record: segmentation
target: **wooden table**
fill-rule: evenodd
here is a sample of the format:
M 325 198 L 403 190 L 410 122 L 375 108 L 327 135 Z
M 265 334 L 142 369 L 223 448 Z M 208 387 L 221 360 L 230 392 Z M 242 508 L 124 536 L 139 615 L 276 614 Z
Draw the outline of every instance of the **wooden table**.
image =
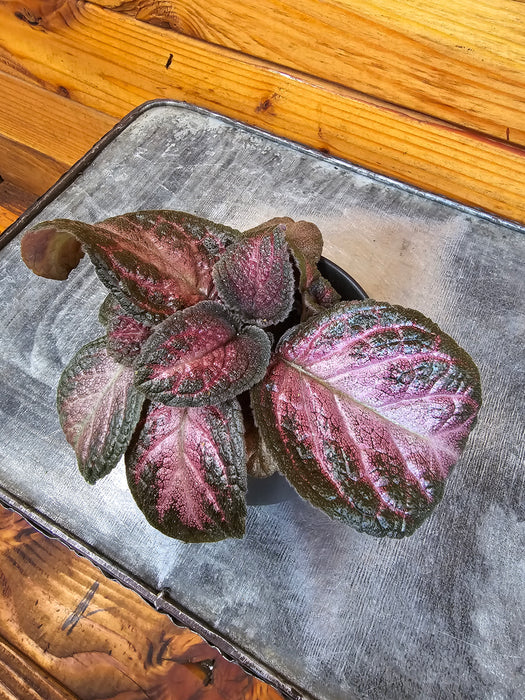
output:
M 463 0 L 445 8 L 442 2 L 337 0 L 255 1 L 147 0 L 96 0 L 92 3 L 70 0 L 0 0 L 0 231 L 9 225 L 127 111 L 150 98 L 169 97 L 203 106 L 446 197 L 525 224 L 525 119 L 525 4 L 508 0 L 485 4 Z M 277 698 L 276 692 L 229 663 L 192 633 L 179 628 L 60 544 L 37 533 L 18 516 L 0 510 L 0 697 L 104 697 L 141 698 L 156 693 L 165 698 Z

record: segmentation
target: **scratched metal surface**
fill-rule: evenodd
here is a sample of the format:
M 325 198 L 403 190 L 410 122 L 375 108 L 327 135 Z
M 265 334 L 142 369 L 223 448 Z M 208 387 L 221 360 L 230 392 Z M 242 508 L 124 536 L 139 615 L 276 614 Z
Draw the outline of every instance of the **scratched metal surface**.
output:
M 525 577 L 524 548 L 524 358 L 525 236 L 522 230 L 423 195 L 198 110 L 175 104 L 152 107 L 134 120 L 35 220 L 64 216 L 92 221 L 140 208 L 178 208 L 244 229 L 275 215 L 315 220 L 326 237 L 325 254 L 351 273 L 374 298 L 417 308 L 435 320 L 470 352 L 480 367 L 485 402 L 478 426 L 449 482 L 443 502 L 429 521 L 407 541 L 375 540 L 334 522 L 299 499 L 249 510 L 245 539 L 205 545 L 186 545 L 163 537 L 143 520 L 128 492 L 122 465 L 95 486 L 88 486 L 77 472 L 74 457 L 62 436 L 55 411 L 55 391 L 60 372 L 75 350 L 90 338 L 101 335 L 96 308 L 106 294 L 86 260 L 65 284 L 36 278 L 20 263 L 17 238 L 0 251 L 0 395 L 0 484 L 4 492 L 52 522 L 100 559 L 132 574 L 128 583 L 166 591 L 165 597 L 274 677 L 284 687 L 295 687 L 307 696 L 327 700 L 358 698 L 516 698 L 524 696 Z

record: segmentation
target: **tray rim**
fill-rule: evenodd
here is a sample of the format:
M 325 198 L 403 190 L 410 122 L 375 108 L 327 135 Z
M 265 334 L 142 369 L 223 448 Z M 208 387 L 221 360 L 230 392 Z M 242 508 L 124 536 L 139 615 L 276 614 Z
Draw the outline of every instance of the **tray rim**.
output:
M 315 700 L 315 696 L 286 679 L 283 675 L 215 630 L 196 615 L 168 597 L 166 590 L 156 591 L 111 558 L 101 554 L 92 547 L 15 495 L 0 484 L 0 504 L 24 517 L 41 533 L 59 541 L 77 554 L 86 558 L 106 576 L 132 590 L 159 612 L 164 613 L 178 625 L 186 627 L 200 636 L 226 658 L 233 661 L 254 676 L 274 687 L 291 700 Z M 378 173 L 343 159 L 326 154 L 297 142 L 270 133 L 260 128 L 249 125 L 211 110 L 183 101 L 160 98 L 147 101 L 136 107 L 120 120 L 98 141 L 13 223 L 0 235 L 0 250 L 12 241 L 47 206 L 68 187 L 95 161 L 99 154 L 143 114 L 158 107 L 175 107 L 211 117 L 249 133 L 253 133 L 319 160 L 409 193 L 440 203 L 452 209 L 521 233 L 525 233 L 524 225 L 467 205 Z

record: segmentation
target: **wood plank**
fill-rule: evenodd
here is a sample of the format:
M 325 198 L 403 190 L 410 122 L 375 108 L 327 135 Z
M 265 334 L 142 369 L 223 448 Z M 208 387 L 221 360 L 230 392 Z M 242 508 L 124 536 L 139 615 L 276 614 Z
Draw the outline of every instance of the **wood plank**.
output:
M 0 175 L 17 187 L 33 193 L 38 196 L 47 191 L 68 168 L 69 164 L 56 160 L 22 144 L 4 137 L 0 134 Z
M 0 697 L 10 697 L 27 700 L 75 700 L 75 696 L 62 686 L 51 676 L 24 656 L 14 647 L 10 645 L 0 637 Z
M 36 198 L 36 195 L 23 189 L 16 187 L 12 182 L 3 181 L 0 175 L 0 233 L 2 232 L 18 218 L 33 202 Z
M 69 167 L 76 161 L 115 124 L 116 119 L 71 100 L 67 97 L 33 85 L 22 79 L 0 72 L 0 93 L 2 97 L 2 108 L 0 112 L 0 134 L 5 138 L 25 146 Z
M 86 700 L 149 697 L 161 697 L 166 700 L 279 700 L 279 693 L 226 660 L 194 633 L 176 626 L 165 616 L 155 611 L 135 594 L 113 581 L 108 580 L 88 561 L 77 556 L 64 546 L 39 534 L 20 517 L 0 507 L 0 627 L 3 637 L 0 641 L 0 663 L 8 669 L 1 679 L 10 678 L 11 688 L 31 672 L 44 688 L 44 679 L 56 690 L 62 686 L 64 691 Z M 14 697 L 32 697 L 19 694 Z
M 348 89 L 274 66 L 107 10 L 88 3 L 64 4 L 60 11 L 45 15 L 45 5 L 38 5 L 35 0 L 22 4 L 17 0 L 1 0 L 0 5 L 4 62 L 10 71 L 58 92 L 66 90 L 72 99 L 118 118 L 140 103 L 155 96 L 181 99 L 206 107 L 423 188 L 525 223 L 525 207 L 521 183 L 525 178 L 525 151 L 411 112 L 365 97 Z M 39 19 L 33 24 L 16 16 L 24 8 Z
M 170 26 L 177 31 L 340 84 L 402 106 L 509 141 L 525 144 L 523 105 L 525 99 L 525 4 L 507 0 L 495 3 L 464 0 L 443 4 L 442 0 L 405 0 L 401 3 L 390 0 L 289 0 L 214 0 L 213 4 L 206 0 L 93 0 L 96 4 L 131 14 L 144 21 Z
M 116 119 L 16 77 L 0 72 L 0 92 L 2 96 L 2 108 L 0 112 L 0 177 L 18 187 L 38 195 L 42 194 L 103 135 L 114 125 Z

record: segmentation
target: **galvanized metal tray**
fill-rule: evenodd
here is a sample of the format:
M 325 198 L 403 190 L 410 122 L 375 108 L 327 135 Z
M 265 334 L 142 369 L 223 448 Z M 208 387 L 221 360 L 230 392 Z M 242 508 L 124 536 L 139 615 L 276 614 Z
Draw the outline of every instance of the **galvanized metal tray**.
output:
M 513 698 L 525 693 L 523 612 L 525 608 L 524 531 L 524 307 L 525 231 L 521 227 L 425 193 L 186 104 L 158 100 L 134 110 L 0 239 L 0 395 L 0 500 L 83 555 L 255 673 L 293 697 L 339 700 L 354 698 Z M 55 410 L 55 390 L 61 370 L 77 348 L 100 333 L 96 309 L 106 294 L 87 260 L 64 283 L 35 278 L 19 260 L 18 234 L 31 223 L 60 216 L 95 221 L 129 210 L 177 208 L 243 229 L 279 214 L 316 221 L 326 239 L 325 255 L 351 273 L 374 298 L 417 308 L 436 321 L 473 355 L 481 370 L 485 402 L 479 423 L 433 517 L 407 541 L 376 540 L 334 522 L 298 498 L 249 510 L 245 539 L 190 546 L 164 537 L 145 522 L 129 494 L 122 465 L 95 486 L 88 486 L 77 471 L 74 457 L 61 432 Z

